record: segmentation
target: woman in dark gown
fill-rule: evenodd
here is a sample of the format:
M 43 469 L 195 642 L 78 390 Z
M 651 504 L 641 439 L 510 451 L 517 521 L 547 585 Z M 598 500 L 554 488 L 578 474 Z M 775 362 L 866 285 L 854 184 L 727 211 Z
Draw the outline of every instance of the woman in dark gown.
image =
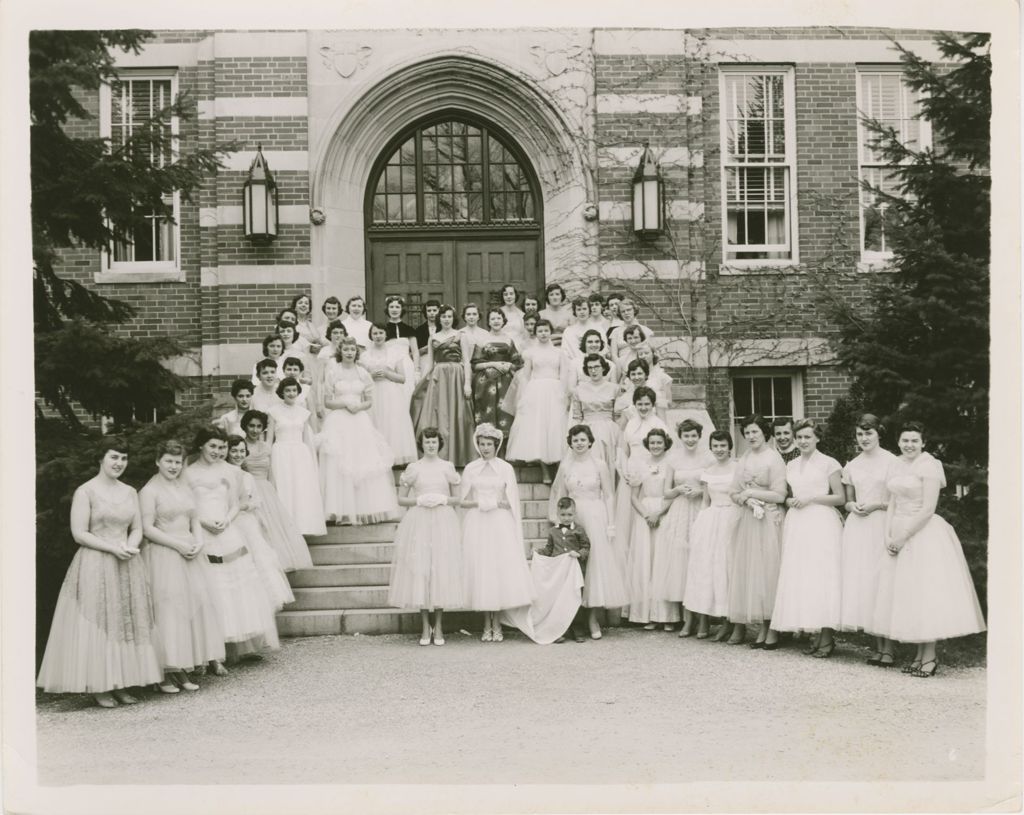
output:
M 424 375 L 416 387 L 411 400 L 411 414 L 417 437 L 424 428 L 437 427 L 445 440 L 439 455 L 460 468 L 477 457 L 473 445 L 473 432 L 475 427 L 471 402 L 466 392 L 465 360 L 470 345 L 464 336 L 453 328 L 455 313 L 451 305 L 442 305 L 438 314 L 439 328 L 430 339 L 427 354 L 424 358 Z
M 523 363 L 514 341 L 503 332 L 507 318 L 499 308 L 493 308 L 488 313 L 489 336 L 487 342 L 474 345 L 471 361 L 473 376 L 472 393 L 475 424 L 489 423 L 501 430 L 506 439 L 514 416 L 501 408 L 501 403 L 511 384 L 515 372 Z

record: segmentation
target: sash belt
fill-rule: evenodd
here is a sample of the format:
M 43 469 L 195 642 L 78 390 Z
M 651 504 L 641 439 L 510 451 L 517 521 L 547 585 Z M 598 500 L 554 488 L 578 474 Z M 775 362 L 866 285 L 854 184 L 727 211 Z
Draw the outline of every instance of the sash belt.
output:
M 210 563 L 219 564 L 229 563 L 248 553 L 247 547 L 244 546 L 239 549 L 229 554 L 223 556 L 213 555 L 206 555 Z

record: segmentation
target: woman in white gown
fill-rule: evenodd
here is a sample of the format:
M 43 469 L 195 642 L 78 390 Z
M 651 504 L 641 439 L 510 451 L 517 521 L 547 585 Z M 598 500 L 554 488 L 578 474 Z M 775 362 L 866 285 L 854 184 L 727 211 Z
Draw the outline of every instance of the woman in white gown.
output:
M 319 464 L 324 510 L 329 520 L 335 523 L 368 524 L 391 520 L 397 516 L 398 506 L 392 472 L 393 455 L 384 437 L 373 425 L 368 412 L 373 402 L 373 386 L 371 376 L 356 364 L 360 351 L 355 339 L 347 336 L 339 345 L 340 362 L 331 369 L 325 384 L 325 406 L 327 410 L 319 447 Z
M 591 353 L 585 357 L 581 366 L 586 376 L 574 389 L 571 396 L 571 414 L 574 424 L 588 424 L 596 439 L 595 455 L 604 461 L 610 475 L 614 480 L 615 464 L 621 438 L 621 430 L 616 422 L 615 404 L 619 387 L 607 379 L 611 365 L 605 357 L 597 353 Z
M 835 647 L 834 630 L 840 626 L 842 521 L 836 508 L 846 501 L 841 481 L 841 466 L 836 460 L 817 451 L 819 436 L 818 426 L 813 420 L 805 419 L 795 424 L 795 442 L 801 454 L 786 465 L 786 475 L 790 496 L 786 501 L 787 510 L 783 527 L 782 552 L 774 606 L 771 616 L 772 628 L 777 631 L 817 633 L 804 653 L 819 658 L 829 658 Z
M 467 508 L 463 521 L 463 556 L 466 609 L 484 612 L 483 642 L 503 641 L 500 612 L 530 605 L 533 599 L 532 582 L 524 548 L 519 492 L 513 467 L 496 455 L 503 440 L 502 432 L 490 424 L 481 424 L 475 430 L 474 441 L 480 457 L 467 465 L 463 473 L 460 499 L 463 507 Z
M 283 402 L 267 411 L 272 421 L 268 433 L 268 439 L 271 443 L 271 481 L 285 510 L 303 535 L 326 535 L 323 506 L 318 487 L 319 481 L 311 428 L 309 423 L 310 411 L 295 403 L 302 386 L 292 377 L 279 382 L 277 393 Z
M 341 319 L 348 336 L 355 338 L 358 345 L 362 348 L 366 348 L 369 344 L 369 330 L 371 323 L 365 316 L 365 301 L 363 297 L 358 295 L 352 297 L 347 301 L 345 309 L 346 315 Z
M 551 344 L 551 323 L 542 319 L 536 325 L 537 344 L 524 355 L 526 380 L 509 435 L 507 458 L 514 461 L 540 462 L 544 483 L 551 483 L 550 465 L 557 463 L 562 457 L 564 444 L 562 432 L 563 423 L 558 420 L 566 413 L 566 396 L 563 384 L 565 359 L 560 351 Z
M 405 386 L 407 370 L 405 349 L 396 349 L 395 344 L 387 342 L 387 333 L 384 326 L 374 324 L 370 330 L 370 347 L 360 354 L 359 363 L 370 375 L 374 384 L 374 397 L 370 415 L 375 426 L 386 439 L 392 451 L 395 465 L 403 465 L 415 461 L 417 457 L 416 442 L 410 410 L 410 391 Z
M 861 452 L 844 467 L 842 476 L 845 492 L 847 516 L 843 531 L 842 546 L 842 581 L 840 627 L 843 631 L 870 630 L 877 594 L 881 563 L 888 558 L 885 546 L 885 517 L 890 498 L 886 484 L 887 476 L 897 457 L 880 446 L 881 423 L 875 415 L 865 414 L 856 422 L 856 440 Z M 894 644 L 885 637 L 876 637 L 876 651 L 868 659 L 868 664 L 886 667 L 894 665 Z
M 500 294 L 502 302 L 500 307 L 506 317 L 504 330 L 513 340 L 518 348 L 524 348 L 527 337 L 523 321 L 524 313 L 517 305 L 519 294 L 516 288 L 511 284 L 505 284 L 502 288 Z
M 602 633 L 598 618 L 598 609 L 618 610 L 628 603 L 628 593 L 622 564 L 611 543 L 617 529 L 612 525 L 614 493 L 611 476 L 604 462 L 595 452 L 595 435 L 587 424 L 578 424 L 571 428 L 568 435 L 570 450 L 560 464 L 549 498 L 549 520 L 557 520 L 557 502 L 563 495 L 572 498 L 576 504 L 576 518 L 592 543 L 586 569 L 582 604 L 589 609 L 588 621 L 592 639 L 601 639 Z
M 925 438 L 923 425 L 908 421 L 901 427 L 898 442 L 901 455 L 893 465 L 886 483 L 892 498 L 886 516 L 886 546 L 888 557 L 883 561 L 871 632 L 890 639 L 917 645 L 915 657 L 904 669 L 905 673 L 924 678 L 934 676 L 938 666 L 937 641 L 985 631 L 985 625 L 977 595 L 958 537 L 952 527 L 935 512 L 939 492 L 946 484 L 942 464 L 924 450 Z

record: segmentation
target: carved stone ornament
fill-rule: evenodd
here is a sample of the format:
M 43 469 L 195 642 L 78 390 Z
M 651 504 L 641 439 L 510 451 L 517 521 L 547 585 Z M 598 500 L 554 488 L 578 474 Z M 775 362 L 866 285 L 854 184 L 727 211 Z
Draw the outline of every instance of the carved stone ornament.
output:
M 349 78 L 358 70 L 366 65 L 373 53 L 372 47 L 352 44 L 342 44 L 336 47 L 324 46 L 319 49 L 324 65 L 332 69 L 340 76 L 345 79 Z
M 310 220 L 313 225 L 322 225 L 326 220 L 326 215 L 323 209 L 319 207 L 315 207 L 310 210 Z
M 583 213 L 583 219 L 589 222 L 597 220 L 598 216 L 598 209 L 596 205 L 592 203 L 588 203 L 584 206 Z
M 557 76 L 568 70 L 571 60 L 580 56 L 583 50 L 581 46 L 575 45 L 559 49 L 548 49 L 543 46 L 535 45 L 530 48 L 530 52 L 537 64 L 544 69 L 548 71 L 551 76 Z

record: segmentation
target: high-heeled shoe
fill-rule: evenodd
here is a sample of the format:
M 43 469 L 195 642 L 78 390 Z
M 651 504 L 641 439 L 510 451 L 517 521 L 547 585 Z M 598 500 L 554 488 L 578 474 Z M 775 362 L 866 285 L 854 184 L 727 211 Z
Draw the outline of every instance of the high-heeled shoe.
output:
M 97 705 L 103 708 L 111 709 L 118 707 L 118 703 L 111 693 L 107 692 L 94 694 L 94 699 Z
M 836 645 L 835 639 L 827 645 L 819 647 L 813 654 L 814 658 L 825 659 L 830 657 L 835 649 Z
M 901 672 L 905 674 L 911 674 L 920 669 L 922 664 L 920 660 L 914 660 L 907 665 L 902 668 Z
M 919 678 L 929 678 L 934 676 L 937 670 L 939 663 L 937 659 L 930 659 L 932 660 L 923 661 L 918 668 L 909 675 Z M 931 664 L 931 669 L 927 671 L 924 667 Z

